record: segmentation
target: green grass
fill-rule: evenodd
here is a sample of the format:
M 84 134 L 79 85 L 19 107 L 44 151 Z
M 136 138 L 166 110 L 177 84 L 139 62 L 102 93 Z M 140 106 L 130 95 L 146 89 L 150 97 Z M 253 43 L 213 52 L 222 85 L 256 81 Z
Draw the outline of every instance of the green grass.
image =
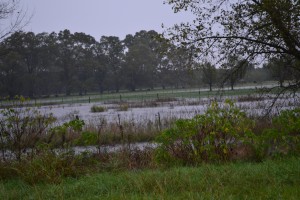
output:
M 300 158 L 294 157 L 289 157 L 284 159 L 270 160 L 260 163 L 234 163 L 219 165 L 206 164 L 199 167 L 181 167 L 166 169 L 117 172 L 106 172 L 88 175 L 77 179 L 73 178 L 68 178 L 59 184 L 41 184 L 30 186 L 19 180 L 0 181 L 0 199 L 298 199 L 300 195 Z
M 185 89 L 167 89 L 163 90 L 161 89 L 157 89 L 149 91 L 136 91 L 134 92 L 122 91 L 118 93 L 107 93 L 101 94 L 91 93 L 84 96 L 80 96 L 75 94 L 70 96 L 59 96 L 55 97 L 53 96 L 46 98 L 37 99 L 26 102 L 26 104 L 34 106 L 66 104 L 81 103 L 111 102 L 132 101 L 144 101 L 157 100 L 171 98 L 211 98 L 216 97 L 221 95 L 226 96 L 233 96 L 240 95 L 253 94 L 258 92 L 253 85 L 253 89 L 238 89 L 238 87 L 232 91 L 227 89 L 223 90 L 215 89 L 211 92 L 206 89 L 193 88 Z M 5 100 L 0 102 L 0 107 L 10 106 L 11 102 Z

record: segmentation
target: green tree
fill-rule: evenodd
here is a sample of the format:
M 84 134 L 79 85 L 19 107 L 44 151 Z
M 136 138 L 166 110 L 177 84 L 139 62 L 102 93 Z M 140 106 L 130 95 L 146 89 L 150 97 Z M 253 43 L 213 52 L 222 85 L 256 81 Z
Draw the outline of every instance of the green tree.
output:
M 121 82 L 120 78 L 122 77 L 121 71 L 124 60 L 124 47 L 122 43 L 118 37 L 112 36 L 102 36 L 100 40 L 99 49 L 100 50 L 102 55 L 104 55 L 104 59 L 101 60 L 104 61 L 107 70 L 106 79 L 107 84 L 110 85 L 110 88 L 115 90 L 118 93 L 121 86 Z
M 84 72 L 82 63 L 86 56 L 87 56 L 86 52 L 90 49 L 92 44 L 94 43 L 94 39 L 90 36 L 88 36 L 83 33 L 78 33 L 72 34 L 69 30 L 59 31 L 57 38 L 58 52 L 56 61 L 56 65 L 60 68 L 61 79 L 62 85 L 65 91 L 66 95 L 70 95 L 73 91 L 78 89 L 81 94 L 84 86 L 79 88 L 79 82 L 86 80 L 86 76 L 80 73 Z
M 234 86 L 236 83 L 238 81 L 244 77 L 246 73 L 249 63 L 246 59 L 242 59 L 238 56 L 234 55 L 230 56 L 229 56 L 226 63 L 224 65 L 223 63 L 222 69 L 224 69 L 225 80 L 224 78 L 224 80 L 229 82 L 232 91 L 233 89 L 234 91 Z
M 96 44 L 96 40 L 91 36 L 84 33 L 79 33 L 75 32 L 73 36 L 73 45 L 74 45 L 73 49 L 76 60 L 74 65 L 76 72 L 76 79 L 75 84 L 74 84 L 78 91 L 80 96 L 81 95 L 86 94 L 88 89 L 92 88 L 93 86 L 93 77 L 94 53 L 93 51 Z
M 21 62 L 21 56 L 16 52 L 10 51 L 12 52 L 6 53 L 0 57 L 0 90 L 1 94 L 0 96 L 6 96 L 6 95 L 12 98 L 16 95 L 20 94 L 22 91 L 22 83 L 21 78 L 23 73 L 24 73 Z
M 51 94 L 56 94 L 60 91 L 57 90 L 61 87 L 59 76 L 60 69 L 56 66 L 56 62 L 58 55 L 57 34 L 55 33 L 50 33 L 50 34 L 43 32 L 45 33 L 42 33 L 36 34 L 36 40 L 37 40 L 39 44 L 38 48 L 39 64 L 39 74 L 37 78 L 37 82 L 35 86 L 36 88 L 36 92 L 40 95 L 45 95 L 47 96 Z
M 60 31 L 57 36 L 57 46 L 58 52 L 56 61 L 56 65 L 59 67 L 60 73 L 60 79 L 62 83 L 62 88 L 63 86 L 66 95 L 70 95 L 73 88 L 72 87 L 75 80 L 75 76 L 74 63 L 75 59 L 74 58 L 75 56 L 73 52 L 73 46 L 72 35 L 70 31 L 68 30 L 63 30 L 65 31 Z
M 98 42 L 96 42 L 96 44 L 94 48 L 94 56 L 93 63 L 94 61 L 93 68 L 93 78 L 97 87 L 97 90 L 102 94 L 106 88 L 105 81 L 107 74 L 107 58 L 104 53 L 102 49 L 102 45 Z
M 159 39 L 159 35 L 155 30 L 147 31 L 143 30 L 138 32 L 133 36 L 128 34 L 123 42 L 127 51 L 126 52 L 124 73 L 126 74 L 126 80 L 127 86 L 130 90 L 135 91 L 137 84 L 141 87 L 153 89 L 156 86 L 159 74 L 158 68 L 160 68 L 161 63 L 163 59 L 163 54 L 161 53 L 163 42 Z
M 203 74 L 202 78 L 204 83 L 208 84 L 209 86 L 210 91 L 212 91 L 212 87 L 213 85 L 216 81 L 217 75 L 217 71 L 216 67 L 209 62 L 205 62 L 205 63 L 201 65 L 201 70 Z
M 271 59 L 270 60 L 264 67 L 265 67 L 271 71 L 271 73 L 272 77 L 276 79 L 279 83 L 279 86 L 282 87 L 285 80 L 288 80 L 288 78 L 291 78 L 291 68 L 288 66 L 291 65 L 291 61 L 289 59 L 281 57 L 282 58 L 275 58 L 275 57 Z
M 171 45 L 169 50 L 168 53 L 168 64 L 171 69 L 172 73 L 173 80 L 173 84 L 176 88 L 183 87 L 191 80 L 191 76 L 193 75 L 193 66 L 194 64 L 192 59 L 191 50 L 188 49 L 184 47 L 179 48 L 173 45 Z
M 9 38 L 6 39 L 7 48 L 18 53 L 21 57 L 20 58 L 23 65 L 25 74 L 23 74 L 24 89 L 23 93 L 32 98 L 32 97 L 36 96 L 37 91 L 36 88 L 37 84 L 37 80 L 40 75 L 40 73 L 43 69 L 41 58 L 41 43 L 33 32 L 20 32 L 13 33 Z

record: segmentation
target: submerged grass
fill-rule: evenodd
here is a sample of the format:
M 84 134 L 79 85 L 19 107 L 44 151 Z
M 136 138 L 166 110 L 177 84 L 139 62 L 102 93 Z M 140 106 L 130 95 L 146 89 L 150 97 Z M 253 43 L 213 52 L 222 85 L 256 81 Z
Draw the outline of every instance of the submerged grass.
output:
M 121 172 L 107 172 L 87 175 L 80 178 L 66 178 L 59 184 L 40 184 L 31 186 L 19 180 L 0 181 L 0 199 L 297 199 L 300 195 L 300 157 L 289 157 L 275 160 L 268 160 L 261 163 L 233 163 L 221 165 L 206 164 L 198 167 L 183 167 L 155 170 L 129 171 Z

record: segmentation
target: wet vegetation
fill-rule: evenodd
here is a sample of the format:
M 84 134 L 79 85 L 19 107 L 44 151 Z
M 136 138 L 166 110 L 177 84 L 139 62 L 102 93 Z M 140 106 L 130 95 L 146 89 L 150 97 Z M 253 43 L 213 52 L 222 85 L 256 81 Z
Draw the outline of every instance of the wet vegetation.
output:
M 295 188 L 298 179 L 294 177 L 281 178 L 276 175 L 285 173 L 281 170 L 283 164 L 291 173 L 299 174 L 299 169 L 300 139 L 300 110 L 297 108 L 281 111 L 279 115 L 261 118 L 250 117 L 229 99 L 224 102 L 212 101 L 204 113 L 189 119 L 175 119 L 167 121 L 158 121 L 146 124 L 137 124 L 120 120 L 110 124 L 101 117 L 95 124 L 89 123 L 76 117 L 71 120 L 59 125 L 55 123 L 56 119 L 50 114 L 43 114 L 32 108 L 21 105 L 27 101 L 21 96 L 18 101 L 20 106 L 1 110 L 0 134 L 1 159 L 0 166 L 1 190 L 6 191 L 2 193 L 3 197 L 12 197 L 12 191 L 9 185 L 13 184 L 24 189 L 20 193 L 31 190 L 30 186 L 23 187 L 24 184 L 34 185 L 37 191 L 31 195 L 55 195 L 52 190 L 59 188 L 70 187 L 71 183 L 78 181 L 87 184 L 95 178 L 104 176 L 117 178 L 126 177 L 138 170 L 144 170 L 135 176 L 137 181 L 141 180 L 145 185 L 141 184 L 132 195 L 146 195 L 150 191 L 157 195 L 170 195 L 164 193 L 173 190 L 167 186 L 175 180 L 166 177 L 170 176 L 177 177 L 176 187 L 183 187 L 194 182 L 191 176 L 188 180 L 177 173 L 183 170 L 187 175 L 196 173 L 212 184 L 222 183 L 225 194 L 219 192 L 219 196 L 226 195 L 226 185 L 229 177 L 238 174 L 244 176 L 250 172 L 249 181 L 259 178 L 263 181 L 270 181 L 269 172 L 262 177 L 259 170 L 275 170 L 271 173 L 273 189 L 287 180 L 292 184 L 286 187 Z M 198 186 L 189 187 L 187 194 L 195 197 L 199 195 L 193 188 L 201 186 L 208 196 L 215 195 L 204 188 L 204 182 L 200 181 Z M 76 152 L 75 146 L 94 146 L 97 151 L 90 151 Z M 133 143 L 146 141 L 154 144 L 144 148 L 135 147 Z M 102 149 L 105 145 L 119 144 L 120 148 L 114 150 Z M 129 186 L 134 179 L 128 179 L 125 184 L 124 189 Z M 148 179 L 152 176 L 158 176 L 156 184 L 153 183 L 154 179 Z M 231 173 L 216 172 L 224 168 Z M 111 183 L 111 187 L 118 187 L 118 182 Z M 295 190 L 284 195 L 295 195 Z M 47 192 L 43 193 L 40 188 L 46 188 Z M 153 190 L 148 189 L 148 184 L 157 186 L 151 186 Z M 236 181 L 245 182 L 237 177 Z M 275 192 L 267 195 L 274 195 L 279 194 Z M 253 170 L 248 166 L 254 166 Z M 122 191 L 119 195 L 125 195 Z M 244 194 L 238 193 L 238 197 Z M 168 181 L 167 185 L 163 180 Z
M 26 15 L 17 6 L 20 1 L 4 1 L 0 3 L 0 20 L 8 19 L 11 14 L 18 13 L 8 29 L 2 27 L 0 36 L 0 199 L 177 199 L 297 199 L 300 195 L 300 121 L 299 88 L 300 84 L 299 3 L 295 1 L 243 1 L 233 2 L 228 0 L 214 1 L 189 1 L 174 0 L 164 2 L 171 5 L 175 13 L 185 9 L 196 18 L 188 24 L 182 23 L 166 30 L 165 36 L 152 30 L 148 31 L 141 30 L 133 35 L 129 34 L 123 40 L 114 36 L 101 36 L 99 41 L 87 34 L 64 30 L 57 33 L 42 33 L 24 32 L 20 30 Z M 137 120 L 121 118 L 121 113 L 129 113 L 135 108 L 152 108 L 163 106 L 173 109 L 177 106 L 200 105 L 206 105 L 204 112 L 191 112 L 189 117 L 163 116 L 158 111 L 153 119 Z M 43 105 L 65 105 L 71 103 L 88 103 L 89 114 L 93 114 L 93 120 L 85 120 L 75 112 L 64 119 L 57 119 L 54 114 L 38 108 Z M 113 120 L 105 118 L 112 113 L 118 113 Z M 236 84 L 244 84 L 244 88 L 236 88 Z M 265 86 L 265 81 L 273 81 Z M 214 31 L 217 26 L 221 31 Z M 268 92 L 265 97 L 261 92 Z

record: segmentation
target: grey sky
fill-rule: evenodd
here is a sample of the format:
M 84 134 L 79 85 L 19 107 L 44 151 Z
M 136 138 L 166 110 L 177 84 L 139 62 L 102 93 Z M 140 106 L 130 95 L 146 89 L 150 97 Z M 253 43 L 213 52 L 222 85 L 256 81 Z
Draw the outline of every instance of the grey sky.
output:
M 28 10 L 29 13 L 34 13 L 30 23 L 25 29 L 25 31 L 32 31 L 36 33 L 57 31 L 68 29 L 72 32 L 83 32 L 93 36 L 98 40 L 102 35 L 111 36 L 117 36 L 122 39 L 128 34 L 134 34 L 138 31 L 143 30 L 155 30 L 158 32 L 162 32 L 161 24 L 164 23 L 165 27 L 169 27 L 176 23 L 185 22 L 192 18 L 186 13 L 174 14 L 170 5 L 163 4 L 163 0 L 21 0 L 23 8 Z

